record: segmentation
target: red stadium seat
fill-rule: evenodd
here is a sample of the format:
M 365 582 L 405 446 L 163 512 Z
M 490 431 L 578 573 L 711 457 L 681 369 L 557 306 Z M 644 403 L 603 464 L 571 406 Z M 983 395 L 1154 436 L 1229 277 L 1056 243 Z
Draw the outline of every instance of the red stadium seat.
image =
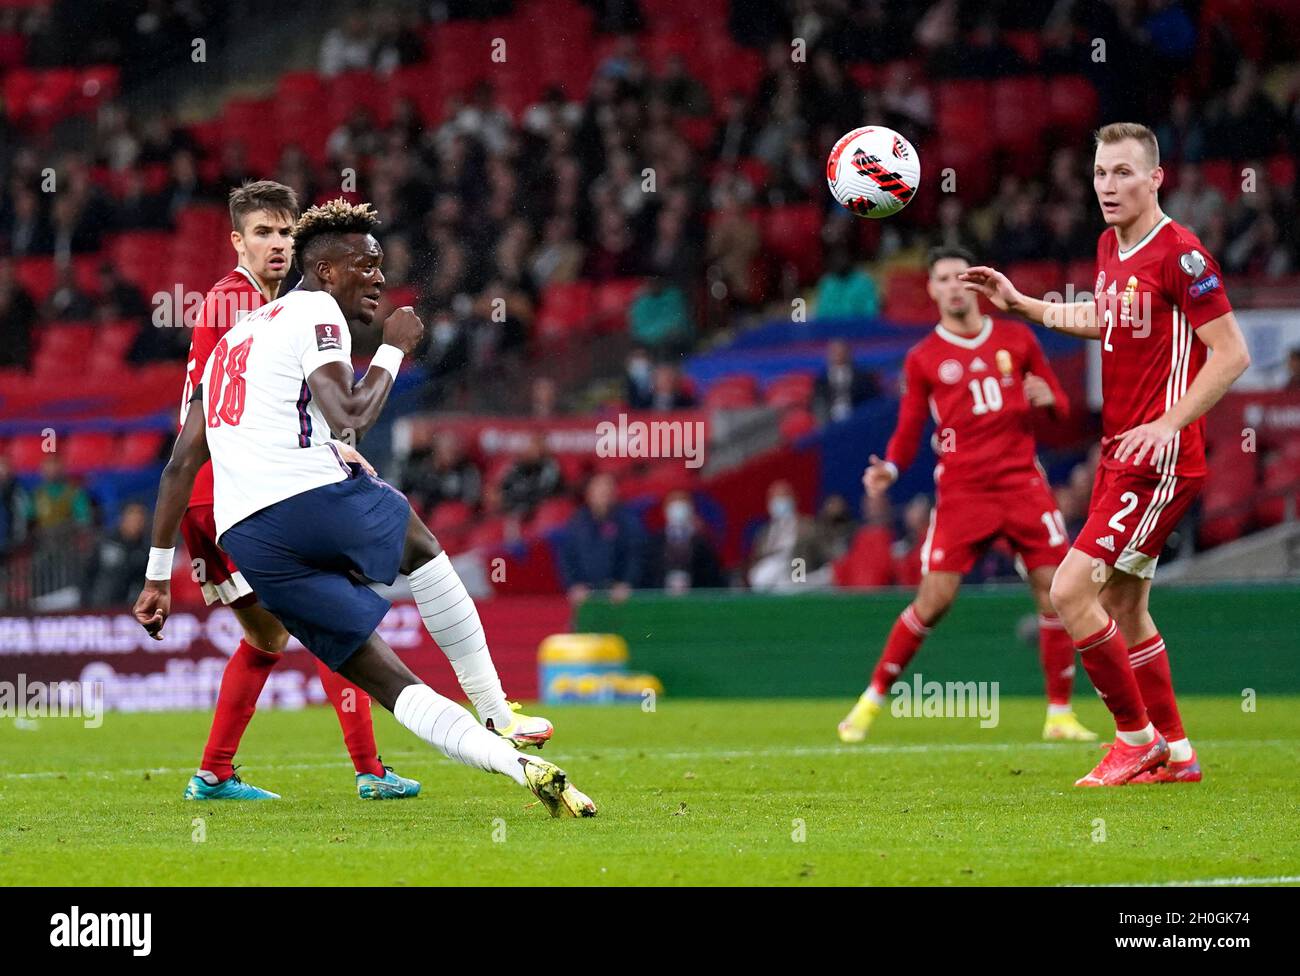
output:
M 68 436 L 60 446 L 59 453 L 63 460 L 69 473 L 78 475 L 97 470 L 112 468 L 117 466 L 116 438 L 113 434 L 104 432 L 76 433 Z
M 1065 281 L 1075 286 L 1076 291 L 1083 290 L 1091 292 L 1095 285 L 1097 268 L 1094 260 L 1087 259 L 1073 262 L 1069 264 L 1066 270 Z
M 44 461 L 49 455 L 44 449 L 47 439 L 39 434 L 15 436 L 8 444 L 8 458 L 16 474 L 30 474 L 38 471 Z M 53 446 L 58 447 L 57 439 Z
M 30 256 L 17 259 L 14 266 L 17 280 L 37 304 L 43 303 L 53 289 L 56 278 L 56 271 L 53 257 Z
M 1048 112 L 1051 125 L 1066 132 L 1078 134 L 1092 129 L 1096 124 L 1098 116 L 1098 98 L 1095 86 L 1084 76 L 1063 76 L 1049 80 L 1048 86 Z
M 119 234 L 110 239 L 107 248 L 108 255 L 121 275 L 148 294 L 169 288 L 172 283 L 169 279 L 167 260 L 175 243 L 171 232 L 138 230 Z
M 1034 298 L 1041 298 L 1050 291 L 1063 296 L 1066 282 L 1064 269 L 1059 263 L 1052 261 L 1024 262 L 1008 267 L 1007 273 L 1020 292 Z
M 114 374 L 121 370 L 127 354 L 140 330 L 140 326 L 132 322 L 114 323 L 98 326 L 91 339 L 92 346 L 86 366 L 87 374 L 93 376 L 102 376 Z
M 765 250 L 779 259 L 782 263 L 795 269 L 800 283 L 808 284 L 815 281 L 821 270 L 823 210 L 818 205 L 809 203 L 775 207 L 764 213 L 762 233 Z
M 32 359 L 32 371 L 37 377 L 65 378 L 84 375 L 91 356 L 93 346 L 94 326 L 82 324 L 61 324 L 47 326 L 37 331 L 37 347 Z
M 593 290 L 590 281 L 550 284 L 543 292 L 541 305 L 536 322 L 537 336 L 543 340 L 558 338 L 587 331 L 592 310 Z
M 166 435 L 159 431 L 135 431 L 123 435 L 119 444 L 113 467 L 131 469 L 142 467 L 158 461 Z
M 816 419 L 809 410 L 794 409 L 785 414 L 779 428 L 782 439 L 788 442 L 796 440 L 816 430 Z
M 597 285 L 592 293 L 591 313 L 596 329 L 603 333 L 617 334 L 626 331 L 628 310 L 643 285 L 642 279 L 618 279 Z
M 721 378 L 712 384 L 705 396 L 704 401 L 705 409 L 735 409 L 755 406 L 759 401 L 756 381 L 751 375 L 734 375 Z
M 993 146 L 994 132 L 990 117 L 991 99 L 989 86 L 986 82 L 961 80 L 941 82 L 935 86 L 936 124 L 940 138 L 947 142 L 956 142 L 973 149 L 986 150 Z
M 783 376 L 771 382 L 764 391 L 764 399 L 767 405 L 780 410 L 784 410 L 793 407 L 806 408 L 811 404 L 814 392 L 815 380 L 810 374 L 798 373 Z
M 1283 154 L 1270 158 L 1267 162 L 1267 177 L 1271 185 L 1279 188 L 1294 187 L 1296 179 L 1296 161 L 1291 155 Z
M 571 499 L 564 497 L 553 497 L 541 502 L 532 516 L 526 528 L 528 534 L 542 534 L 566 524 L 577 509 L 577 505 Z
M 431 531 L 438 536 L 465 531 L 473 517 L 473 509 L 463 501 L 450 500 L 441 502 L 434 507 L 427 518 L 426 523 Z
M 1241 169 L 1230 160 L 1207 160 L 1201 164 L 1202 178 L 1206 185 L 1215 188 L 1230 202 L 1234 201 L 1240 195 L 1242 182 Z
M 936 309 L 927 292 L 928 274 L 924 269 L 897 268 L 887 273 L 885 285 L 885 300 L 882 312 L 884 318 L 899 322 L 932 324 L 936 319 Z
M 467 533 L 464 541 L 467 549 L 491 549 L 500 545 L 504 542 L 506 534 L 506 521 L 502 518 L 493 518 L 474 525 Z
M 1044 155 L 1043 131 L 1048 127 L 1047 94 L 1044 80 L 1034 76 L 1002 78 L 991 83 L 991 120 L 994 140 L 1006 164 L 1011 171 L 1023 176 L 1032 176 L 1041 165 Z

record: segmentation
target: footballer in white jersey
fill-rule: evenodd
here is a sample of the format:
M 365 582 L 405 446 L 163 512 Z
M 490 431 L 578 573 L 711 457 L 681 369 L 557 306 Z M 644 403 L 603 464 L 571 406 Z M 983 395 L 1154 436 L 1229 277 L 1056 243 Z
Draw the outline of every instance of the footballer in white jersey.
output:
M 208 361 L 202 380 L 203 408 L 214 475 L 214 513 L 218 539 L 231 526 L 267 506 L 310 489 L 342 481 L 350 476 L 319 405 L 314 402 L 307 378 L 324 363 L 339 362 L 351 370 L 351 336 L 338 302 L 328 292 L 297 289 L 249 314 L 219 341 Z
M 547 720 L 519 714 L 504 697 L 476 608 L 447 555 L 401 494 L 376 477 L 346 445 L 332 443 L 330 433 L 363 435 L 379 418 L 401 362 L 422 341 L 424 326 L 410 308 L 399 309 L 384 322 L 384 340 L 364 377 L 357 381 L 350 359 L 349 325 L 371 323 L 383 291 L 382 250 L 370 232 L 378 222 L 371 208 L 338 200 L 303 213 L 294 231 L 295 255 L 303 273 L 302 288 L 260 309 L 224 335 L 210 358 L 197 394 L 203 410 L 190 409 L 160 483 L 146 584 L 133 610 L 138 621 L 159 640 L 170 609 L 171 547 L 199 468 L 212 458 L 218 538 L 266 608 L 315 656 L 390 710 L 401 724 L 457 762 L 508 776 L 537 796 L 553 816 L 593 816 L 597 808 L 554 764 L 518 755 L 517 745 L 544 743 L 554 731 Z M 399 573 L 406 576 L 426 630 L 444 653 L 484 723 L 419 680 L 375 631 L 391 605 L 367 584 L 393 582 Z

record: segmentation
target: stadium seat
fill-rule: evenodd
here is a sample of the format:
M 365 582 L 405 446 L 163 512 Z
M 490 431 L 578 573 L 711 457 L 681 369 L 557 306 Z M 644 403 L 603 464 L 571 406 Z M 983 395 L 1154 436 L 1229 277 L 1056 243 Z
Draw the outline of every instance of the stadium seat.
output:
M 1240 195 L 1242 181 L 1241 168 L 1237 166 L 1230 160 L 1206 160 L 1201 165 L 1202 179 L 1206 185 L 1218 190 L 1228 202 L 1232 202 Z
M 158 461 L 167 435 L 160 431 L 132 431 L 122 435 L 117 451 L 114 467 L 125 469 L 131 469 L 145 466 Z
M 796 408 L 787 412 L 781 421 L 779 429 L 782 440 L 788 442 L 796 440 L 816 430 L 816 419 L 810 411 Z
M 43 462 L 49 455 L 44 449 L 47 439 L 41 434 L 18 435 L 11 439 L 8 445 L 8 457 L 15 474 L 30 474 L 38 472 Z M 57 448 L 59 441 L 55 440 L 53 445 Z
M 444 534 L 464 531 L 473 517 L 473 508 L 464 502 L 455 500 L 441 502 L 434 506 L 426 521 L 428 528 L 436 535 L 440 537 Z
M 43 327 L 36 332 L 37 344 L 32 361 L 32 373 L 38 377 L 65 378 L 85 375 L 92 352 L 95 326 L 87 324 L 60 324 Z
M 644 282 L 638 278 L 612 280 L 599 284 L 593 289 L 590 314 L 595 328 L 602 333 L 618 334 L 626 331 L 628 310 Z
M 1050 124 L 1057 129 L 1074 134 L 1086 133 L 1096 124 L 1098 113 L 1098 98 L 1095 86 L 1084 76 L 1062 76 L 1048 81 L 1048 112 Z
M 56 278 L 54 258 L 46 256 L 30 256 L 17 259 L 14 266 L 15 274 L 19 282 L 37 305 L 43 303 L 53 289 Z
M 1065 286 L 1065 271 L 1059 263 L 1053 261 L 1020 262 L 1007 269 L 1007 273 L 1019 291 L 1030 297 L 1041 298 L 1051 291 L 1063 295 Z
M 117 463 L 116 438 L 112 433 L 102 432 L 83 432 L 67 436 L 60 445 L 59 452 L 69 473 L 76 475 L 121 466 Z
M 570 499 L 566 497 L 552 497 L 541 502 L 533 514 L 527 525 L 527 532 L 531 534 L 541 534 L 562 526 L 567 523 L 577 509 L 577 505 Z
M 163 231 L 136 230 L 118 234 L 110 238 L 106 249 L 109 257 L 121 275 L 148 294 L 169 285 L 166 261 L 174 245 L 173 234 Z
M 764 399 L 767 405 L 779 410 L 784 410 L 792 407 L 809 408 L 813 398 L 815 383 L 813 376 L 803 373 L 797 373 L 783 376 L 769 383 L 764 392 Z
M 499 546 L 504 542 L 506 535 L 506 520 L 502 518 L 492 518 L 473 525 L 466 534 L 464 541 L 467 549 L 490 549 Z
M 718 379 L 709 388 L 704 399 L 704 407 L 711 410 L 724 409 L 737 409 L 755 406 L 759 401 L 756 381 L 751 375 L 734 375 Z
M 593 288 L 589 281 L 551 284 L 544 290 L 536 324 L 538 338 L 545 340 L 558 338 L 586 331 L 592 310 Z
M 762 225 L 762 237 L 765 250 L 786 265 L 794 268 L 801 284 L 813 283 L 821 272 L 822 256 L 821 234 L 823 221 L 823 209 L 815 203 L 774 207 L 764 213 Z
M 102 325 L 97 328 L 91 339 L 92 346 L 86 365 L 87 375 L 94 376 L 112 375 L 122 369 L 126 356 L 140 330 L 140 326 L 133 322 L 121 322 Z
M 935 87 L 936 125 L 940 137 L 944 142 L 957 143 L 973 150 L 985 151 L 992 148 L 994 140 L 994 129 L 990 118 L 991 100 L 989 85 L 981 81 L 960 80 L 939 82 Z
M 1296 162 L 1294 157 L 1288 154 L 1282 154 L 1270 158 L 1267 162 L 1267 177 L 1270 185 L 1280 188 L 1287 188 L 1294 187 L 1296 179 Z
M 885 287 L 885 299 L 882 312 L 884 318 L 899 322 L 932 324 L 936 319 L 936 309 L 927 292 L 928 274 L 924 269 L 896 268 L 886 274 Z
M 1047 97 L 1046 86 L 1042 78 L 1034 76 L 1001 78 L 991 83 L 991 108 L 990 115 L 995 143 L 1009 170 L 1023 176 L 1032 176 L 1040 168 L 1044 155 L 1043 131 L 1048 127 Z

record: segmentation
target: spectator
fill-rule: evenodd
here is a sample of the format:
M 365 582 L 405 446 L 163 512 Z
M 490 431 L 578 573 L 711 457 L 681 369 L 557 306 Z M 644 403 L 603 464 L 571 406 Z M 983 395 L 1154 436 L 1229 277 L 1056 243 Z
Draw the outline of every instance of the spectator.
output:
M 864 493 L 862 497 L 862 509 L 864 524 L 854 534 L 847 550 L 834 564 L 834 579 L 837 586 L 848 587 L 873 587 L 890 585 L 894 580 L 894 570 L 891 550 L 894 539 L 891 508 L 887 494 L 876 496 Z
M 13 262 L 8 258 L 0 257 L 0 367 L 28 367 L 31 358 L 33 329 L 38 319 L 36 306 L 28 292 L 20 284 L 14 272 Z
M 370 68 L 375 41 L 369 29 L 366 13 L 355 12 L 348 15 L 343 24 L 328 31 L 322 41 L 318 61 L 320 73 L 328 78 L 353 70 L 361 71 Z
M 657 366 L 654 370 L 649 408 L 659 411 L 670 411 L 694 408 L 697 404 L 696 399 L 686 388 L 678 368 L 674 365 L 665 363 Z
M 139 583 L 148 564 L 150 548 L 148 511 L 143 504 L 130 503 L 122 509 L 117 528 L 100 539 L 94 549 L 87 575 L 84 602 L 92 607 L 113 607 L 131 604 L 139 590 Z
M 625 369 L 626 398 L 628 409 L 639 410 L 649 409 L 653 403 L 654 391 L 653 377 L 654 369 L 648 350 L 640 347 L 634 347 L 627 357 Z
M 583 248 L 574 238 L 573 218 L 567 214 L 562 213 L 551 216 L 546 222 L 542 243 L 531 259 L 530 268 L 539 288 L 554 283 L 564 283 L 576 280 L 583 265 Z
M 668 56 L 663 73 L 656 86 L 658 94 L 673 111 L 689 116 L 705 116 L 709 115 L 710 103 L 708 90 L 697 80 L 690 75 L 687 69 L 685 60 L 678 52 Z
M 24 184 L 13 188 L 11 196 L 11 206 L 5 209 L 12 212 L 4 213 L 4 231 L 9 244 L 9 253 L 16 257 L 51 253 L 53 246 L 51 232 L 42 210 L 39 196 Z
M 680 288 L 658 277 L 649 279 L 645 286 L 633 301 L 628 314 L 631 335 L 634 341 L 651 349 L 679 351 L 689 348 L 694 329 L 684 295 Z
M 85 321 L 91 319 L 93 308 L 91 300 L 79 287 L 76 281 L 74 266 L 69 262 L 57 264 L 54 287 L 46 300 L 43 310 L 44 317 L 51 321 Z
M 0 556 L 6 555 L 24 543 L 27 537 L 31 512 L 31 502 L 28 493 L 13 474 L 8 459 L 0 454 Z
M 1227 204 L 1218 189 L 1209 185 L 1204 181 L 1202 168 L 1199 163 L 1189 162 L 1182 165 L 1178 172 L 1179 178 L 1177 187 L 1162 204 L 1162 209 L 1175 220 L 1186 225 L 1199 235 L 1207 227 L 1213 215 L 1224 210 Z
M 813 318 L 858 317 L 875 317 L 879 310 L 879 293 L 874 279 L 859 265 L 854 264 L 846 248 L 837 247 L 830 250 L 827 259 L 827 269 L 817 285 L 813 313 Z
M 768 491 L 768 521 L 759 529 L 753 543 L 746 579 L 753 590 L 767 592 L 789 592 L 804 585 L 828 582 L 831 578 L 815 520 L 799 514 L 793 490 L 788 482 L 779 479 L 770 485 Z
M 560 549 L 559 569 L 569 598 L 575 605 L 584 602 L 593 591 L 608 589 L 613 602 L 621 602 L 629 596 L 633 585 L 643 577 L 644 533 L 639 521 L 616 502 L 616 484 L 612 474 L 602 473 L 593 476 L 587 485 L 585 505 L 578 510 L 567 525 Z
M 1300 390 L 1300 347 L 1294 347 L 1289 351 L 1288 358 L 1288 375 L 1283 389 L 1292 390 Z
M 102 321 L 114 321 L 126 319 L 142 319 L 148 316 L 149 308 L 138 288 L 120 276 L 115 266 L 111 262 L 105 261 L 99 265 L 97 276 L 98 294 L 95 310 L 96 316 Z
M 78 528 L 86 528 L 91 525 L 93 515 L 89 497 L 82 487 L 66 475 L 60 458 L 52 452 L 41 464 L 41 482 L 34 488 L 30 499 L 32 519 L 36 533 L 44 540 L 52 540 Z
M 1029 192 L 1021 192 L 1015 199 L 1010 210 L 1003 214 L 993 238 L 992 249 L 1003 266 L 1022 261 L 1034 261 L 1040 259 L 1049 246 L 1047 229 L 1038 216 L 1038 205 L 1034 195 Z
M 546 376 L 540 376 L 535 378 L 531 386 L 530 402 L 531 404 L 530 413 L 533 418 L 544 420 L 553 418 L 558 414 L 557 406 L 559 391 L 558 386 L 554 379 Z
M 725 288 L 723 294 L 742 306 L 750 306 L 760 297 L 754 286 L 753 267 L 760 250 L 761 240 L 758 228 L 735 193 L 726 190 L 711 224 L 708 237 L 707 259 L 717 270 L 715 280 Z
M 476 508 L 482 499 L 482 477 L 478 467 L 467 455 L 459 436 L 446 430 L 436 436 L 432 451 L 408 460 L 402 479 L 402 489 L 417 511 L 426 511 L 445 501 L 457 501 Z
M 817 526 L 823 550 L 827 559 L 832 561 L 840 559 L 847 551 L 857 531 L 857 524 L 849 512 L 847 503 L 843 496 L 838 494 L 831 494 L 825 499 L 817 517 Z
M 903 586 L 919 586 L 922 574 L 922 550 L 929 531 L 932 504 L 926 495 L 916 495 L 903 509 L 903 522 L 904 534 L 895 541 L 891 551 L 895 584 Z
M 647 550 L 644 584 L 647 588 L 664 589 L 673 594 L 680 594 L 692 589 L 726 587 L 726 582 L 715 547 L 700 524 L 690 494 L 682 490 L 674 490 L 666 496 L 664 504 L 665 529 L 651 537 Z
M 563 488 L 563 477 L 558 462 L 547 450 L 545 433 L 537 432 L 530 437 L 516 460 L 506 473 L 501 482 L 502 506 L 503 511 L 523 519 L 529 516 L 540 502 L 559 493 Z
M 878 396 L 880 391 L 878 382 L 872 373 L 857 368 L 853 361 L 852 353 L 848 343 L 841 339 L 834 339 L 827 343 L 826 367 L 815 386 L 814 403 L 815 409 L 822 422 L 844 420 L 852 414 L 856 407 Z

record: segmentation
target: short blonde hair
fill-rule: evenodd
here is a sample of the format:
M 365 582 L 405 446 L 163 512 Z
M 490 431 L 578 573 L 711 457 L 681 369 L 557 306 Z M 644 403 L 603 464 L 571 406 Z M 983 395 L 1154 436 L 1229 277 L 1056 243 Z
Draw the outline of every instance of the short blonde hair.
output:
M 1160 165 L 1160 157 L 1158 141 L 1153 131 L 1142 123 L 1118 122 L 1105 125 L 1096 132 L 1096 145 L 1117 143 L 1127 139 L 1133 139 L 1141 145 L 1153 169 Z

